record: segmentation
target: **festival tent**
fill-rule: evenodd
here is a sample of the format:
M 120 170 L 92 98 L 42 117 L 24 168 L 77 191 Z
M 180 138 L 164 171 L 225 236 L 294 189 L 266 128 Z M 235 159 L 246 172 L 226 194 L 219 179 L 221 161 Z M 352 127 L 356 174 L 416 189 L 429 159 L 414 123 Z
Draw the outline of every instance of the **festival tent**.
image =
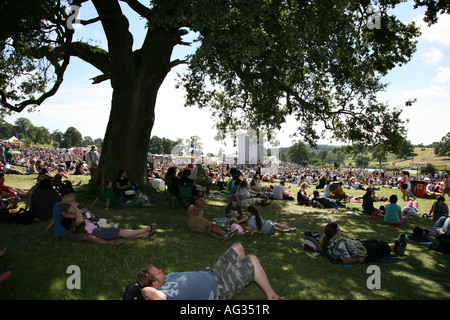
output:
M 14 136 L 12 136 L 12 137 L 6 140 L 4 140 L 1 142 L 8 144 L 6 145 L 10 145 L 14 147 L 21 147 L 23 144 L 24 143 L 19 140 Z

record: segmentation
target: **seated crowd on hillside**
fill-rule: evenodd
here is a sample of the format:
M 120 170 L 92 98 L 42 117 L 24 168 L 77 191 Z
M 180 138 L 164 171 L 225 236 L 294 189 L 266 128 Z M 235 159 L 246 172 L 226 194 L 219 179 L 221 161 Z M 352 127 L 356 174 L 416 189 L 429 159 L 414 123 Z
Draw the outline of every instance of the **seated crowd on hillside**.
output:
M 396 171 L 349 169 L 344 170 L 327 168 L 317 169 L 282 163 L 240 167 L 229 164 L 221 164 L 198 162 L 181 163 L 170 157 L 159 157 L 149 156 L 147 160 L 147 179 L 152 180 L 164 180 L 168 193 L 180 198 L 182 187 L 188 184 L 192 186 L 187 212 L 188 228 L 221 240 L 227 240 L 238 234 L 251 233 L 258 231 L 263 234 L 271 234 L 275 232 L 295 232 L 297 229 L 269 220 L 264 220 L 257 207 L 270 205 L 274 201 L 294 201 L 300 206 L 311 206 L 321 208 L 347 208 L 350 202 L 360 203 L 363 213 L 374 219 L 382 216 L 385 223 L 396 226 L 404 224 L 410 216 L 420 216 L 415 195 L 410 192 L 411 183 L 415 178 L 409 178 L 409 171 Z M 88 150 L 75 149 L 63 150 L 44 148 L 25 148 L 15 153 L 3 146 L 4 150 L 0 155 L 2 170 L 0 177 L 1 209 L 7 210 L 17 207 L 17 202 L 22 198 L 27 199 L 25 208 L 34 220 L 49 220 L 46 230 L 53 228 L 56 236 L 75 241 L 87 241 L 98 244 L 108 244 L 120 247 L 124 245 L 122 238 L 150 238 L 156 231 L 156 224 L 137 230 L 108 227 L 102 219 L 91 220 L 96 217 L 88 209 L 78 208 L 73 187 L 69 180 L 71 175 L 92 175 L 92 169 L 88 164 Z M 105 204 L 105 208 L 130 206 L 141 207 L 150 205 L 146 196 L 141 196 L 139 187 L 127 178 L 126 170 L 122 169 L 114 180 L 106 179 L 90 207 L 100 201 Z M 436 220 L 436 230 L 449 232 L 450 224 L 448 208 L 444 196 L 450 196 L 450 181 L 446 173 L 441 176 L 429 174 L 417 178 L 428 181 L 426 196 L 437 200 L 429 211 L 423 213 Z M 207 208 L 204 197 L 214 197 L 214 194 L 226 194 L 228 199 L 224 209 L 224 217 L 215 221 L 204 219 L 203 214 Z M 36 174 L 36 184 L 27 191 L 8 186 L 5 174 Z M 399 207 L 397 195 L 393 194 L 388 198 L 378 196 L 375 191 L 381 188 L 400 189 L 402 200 L 407 201 L 405 208 Z M 381 244 L 386 251 L 404 252 L 404 235 L 391 244 Z M 365 190 L 364 196 L 353 197 L 351 190 Z M 339 232 L 337 225 L 329 240 L 334 240 Z M 96 148 L 92 145 L 91 150 L 98 154 Z M 298 190 L 295 195 L 290 189 Z
M 23 147 L 15 150 L 1 143 L 0 144 L 0 161 L 2 164 L 4 174 L 38 174 L 43 168 L 51 172 L 63 168 L 66 172 L 73 171 L 72 174 L 83 175 L 88 174 L 87 158 L 87 154 L 90 148 L 80 149 L 82 148 L 61 149 L 41 147 Z
M 387 198 L 381 199 L 376 195 L 376 190 L 383 188 L 399 189 L 402 193 L 402 200 L 408 201 L 408 214 L 417 215 L 417 203 L 414 195 L 409 191 L 410 183 L 417 177 L 410 177 L 407 171 L 364 170 L 351 168 L 343 170 L 330 168 L 315 169 L 292 164 L 281 163 L 276 165 L 269 163 L 262 166 L 237 167 L 231 164 L 204 163 L 204 159 L 197 163 L 192 160 L 187 163 L 176 161 L 171 156 L 149 156 L 147 160 L 147 175 L 149 180 L 162 179 L 172 194 L 178 195 L 178 183 L 192 182 L 195 187 L 194 193 L 199 190 L 204 190 L 206 196 L 213 196 L 212 188 L 237 195 L 240 205 L 246 207 L 250 205 L 268 205 L 273 200 L 296 200 L 299 205 L 313 206 L 323 208 L 346 208 L 346 202 L 362 202 L 363 211 L 370 215 L 384 215 L 384 208 L 374 208 L 374 202 L 387 201 Z M 43 172 L 52 176 L 52 185 L 56 186 L 63 180 L 67 180 L 70 175 L 89 174 L 88 159 L 89 147 L 84 150 L 75 148 L 69 150 L 40 147 L 22 147 L 19 152 L 15 152 L 9 147 L 1 144 L 0 165 L 4 174 L 38 174 Z M 450 193 L 450 180 L 447 175 L 430 174 L 421 176 L 417 179 L 427 181 L 426 198 L 435 198 Z M 135 186 L 119 186 L 113 179 L 111 185 L 118 193 L 121 198 L 125 190 L 116 190 Z M 365 197 L 353 198 L 351 190 L 367 190 Z M 295 195 L 289 191 L 292 186 L 299 188 Z M 119 202 L 114 201 L 113 204 L 120 206 Z M 426 214 L 433 215 L 432 210 Z M 103 191 L 108 191 L 104 186 Z

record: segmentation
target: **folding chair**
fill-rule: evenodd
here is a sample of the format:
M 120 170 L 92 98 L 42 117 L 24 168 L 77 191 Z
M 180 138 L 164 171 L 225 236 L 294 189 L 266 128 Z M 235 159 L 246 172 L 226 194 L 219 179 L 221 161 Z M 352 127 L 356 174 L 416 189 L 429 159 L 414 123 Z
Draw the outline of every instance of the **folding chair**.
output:
M 196 186 L 192 183 L 184 182 L 179 182 L 178 187 L 178 196 L 177 198 L 179 203 L 182 207 L 187 208 L 190 204 L 194 203 L 194 199 L 193 192 Z

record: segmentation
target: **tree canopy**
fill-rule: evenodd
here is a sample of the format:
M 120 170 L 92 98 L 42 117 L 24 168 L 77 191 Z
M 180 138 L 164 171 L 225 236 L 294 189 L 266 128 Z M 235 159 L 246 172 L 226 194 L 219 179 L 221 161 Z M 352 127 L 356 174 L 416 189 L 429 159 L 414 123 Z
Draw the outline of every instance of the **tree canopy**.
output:
M 309 155 L 309 150 L 308 150 L 303 142 L 297 141 L 292 146 L 288 148 L 287 153 L 288 160 L 293 163 L 304 165 L 308 165 Z
M 435 145 L 435 154 L 439 156 L 450 156 L 450 132 L 445 135 L 447 136 L 442 137 L 440 141 Z
M 39 105 L 57 92 L 72 57 L 80 58 L 99 70 L 99 75 L 92 79 L 94 84 L 109 80 L 113 89 L 111 108 L 98 175 L 109 176 L 124 167 L 134 180 L 144 173 L 146 152 L 155 118 L 154 111 L 158 89 L 169 71 L 180 64 L 188 64 L 188 72 L 180 76 L 179 85 L 187 90 L 186 105 L 212 109 L 220 131 L 227 132 L 240 128 L 272 130 L 279 129 L 289 115 L 296 116 L 303 141 L 312 145 L 325 131 L 334 133 L 331 138 L 349 143 L 382 144 L 387 148 L 397 148 L 405 134 L 405 122 L 400 118 L 402 107 L 392 107 L 378 101 L 376 95 L 386 87 L 381 80 L 392 68 L 408 62 L 413 55 L 419 31 L 414 23 L 404 24 L 389 12 L 403 0 L 389 0 L 373 4 L 367 0 L 334 1 L 322 0 L 309 1 L 303 0 L 150 0 L 147 5 L 137 0 L 65 0 L 19 1 L 5 0 L 0 5 L 4 18 L 0 23 L 0 101 L 3 112 L 19 112 L 30 106 Z M 107 47 L 101 48 L 83 39 L 74 40 L 75 30 L 71 24 L 77 9 L 89 2 L 93 4 L 98 16 L 78 22 L 86 26 L 100 22 L 107 39 Z M 124 13 L 124 6 L 136 13 L 148 23 L 143 43 L 134 50 L 134 39 L 129 29 L 129 18 Z M 172 59 L 172 49 L 179 45 L 193 45 L 182 38 L 189 33 L 197 34 L 197 50 L 183 59 Z M 422 6 L 437 2 L 416 0 L 416 6 Z M 317 129 L 317 123 L 323 124 L 324 132 Z

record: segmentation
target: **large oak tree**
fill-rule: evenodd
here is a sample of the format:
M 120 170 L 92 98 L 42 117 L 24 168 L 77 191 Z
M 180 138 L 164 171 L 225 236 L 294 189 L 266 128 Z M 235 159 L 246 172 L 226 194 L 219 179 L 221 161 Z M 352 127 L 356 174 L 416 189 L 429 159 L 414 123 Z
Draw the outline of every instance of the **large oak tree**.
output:
M 61 0 L 3 0 L 0 7 L 3 17 L 0 27 L 1 62 L 0 69 L 0 102 L 4 112 L 19 112 L 28 107 L 39 105 L 57 92 L 72 57 L 79 57 L 100 71 L 93 84 L 108 80 L 113 90 L 108 124 L 106 129 L 98 178 L 115 176 L 120 168 L 126 168 L 131 179 L 143 180 L 149 141 L 155 119 L 155 102 L 159 88 L 170 70 L 180 64 L 188 64 L 188 71 L 180 77 L 180 83 L 187 91 L 186 104 L 211 108 L 217 118 L 217 127 L 225 132 L 239 128 L 264 129 L 268 132 L 281 127 L 290 114 L 297 118 L 302 139 L 311 144 L 321 136 L 315 124 L 320 123 L 338 140 L 396 147 L 405 135 L 404 122 L 400 119 L 401 109 L 391 108 L 377 100 L 376 94 L 385 87 L 381 79 L 392 68 L 408 62 L 415 50 L 415 38 L 419 33 L 414 24 L 405 25 L 388 11 L 403 1 L 389 0 L 371 6 L 370 1 L 288 0 L 91 0 L 99 16 L 80 23 L 86 25 L 101 24 L 107 40 L 107 47 L 101 48 L 84 41 L 74 39 L 74 30 L 67 22 L 73 17 L 70 5 L 83 6 L 88 0 L 65 1 Z M 123 10 L 126 5 L 148 22 L 145 37 L 139 49 L 133 49 L 134 39 L 129 29 L 129 21 Z M 189 45 L 182 37 L 190 32 L 198 35 L 195 52 L 182 60 L 171 60 L 174 46 Z

